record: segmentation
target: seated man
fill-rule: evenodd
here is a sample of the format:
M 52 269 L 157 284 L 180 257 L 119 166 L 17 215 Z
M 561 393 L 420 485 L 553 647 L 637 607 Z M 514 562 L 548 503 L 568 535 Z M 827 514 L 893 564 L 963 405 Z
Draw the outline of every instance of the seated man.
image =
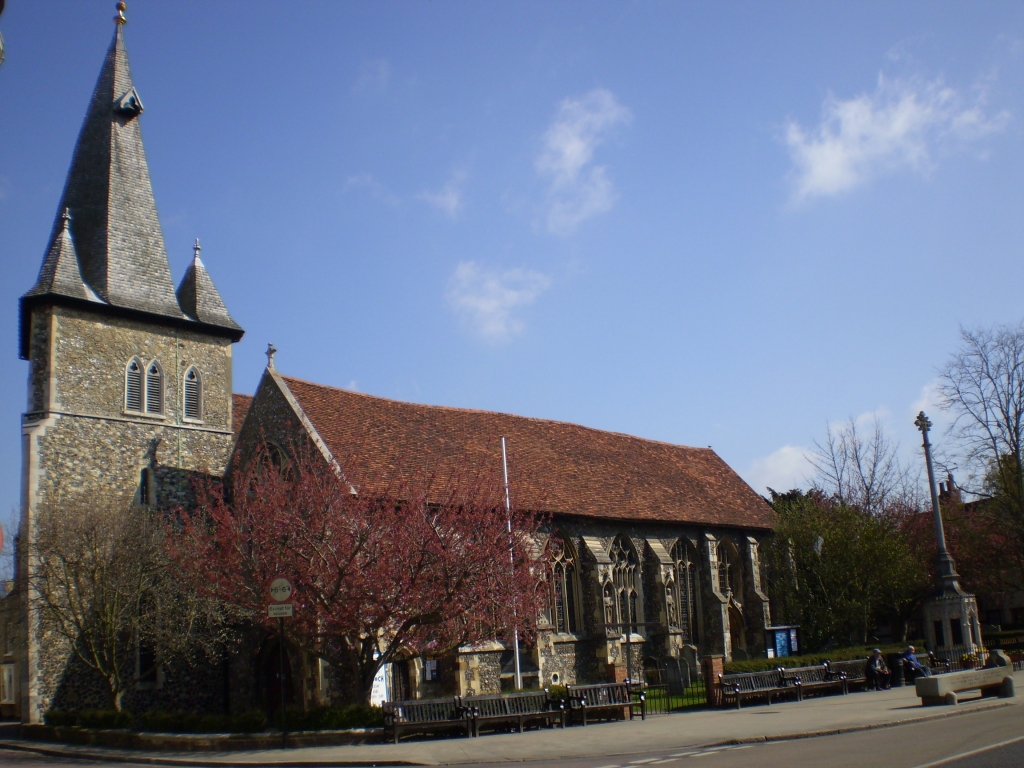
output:
M 901 657 L 905 678 L 908 683 L 913 681 L 916 677 L 923 676 L 931 676 L 931 672 L 929 668 L 923 667 L 917 659 L 915 646 L 910 645 Z
M 891 673 L 886 665 L 881 653 L 881 649 L 875 648 L 866 665 L 866 677 L 867 685 L 874 688 L 876 690 L 889 689 Z

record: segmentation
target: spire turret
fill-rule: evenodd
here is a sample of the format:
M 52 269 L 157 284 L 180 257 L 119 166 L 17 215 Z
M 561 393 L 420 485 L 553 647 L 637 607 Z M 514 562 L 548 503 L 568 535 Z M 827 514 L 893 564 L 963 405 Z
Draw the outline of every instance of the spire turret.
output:
M 95 293 L 84 283 L 79 267 L 78 258 L 70 231 L 71 213 L 66 208 L 61 217 L 62 225 L 52 240 L 35 285 L 25 296 L 32 296 L 50 294 L 65 296 L 95 302 L 101 302 Z
M 201 247 L 197 238 L 193 247 L 194 257 L 177 290 L 177 299 L 182 309 L 190 318 L 209 325 L 241 330 L 230 315 L 205 266 L 200 258 Z

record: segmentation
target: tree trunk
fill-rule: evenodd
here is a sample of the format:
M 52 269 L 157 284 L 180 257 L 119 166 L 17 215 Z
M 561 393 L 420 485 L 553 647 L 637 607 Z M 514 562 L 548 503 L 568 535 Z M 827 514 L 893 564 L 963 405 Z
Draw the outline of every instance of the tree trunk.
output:
M 124 691 L 116 678 L 112 676 L 107 676 L 107 682 L 109 693 L 109 700 L 113 709 L 118 712 L 122 712 Z

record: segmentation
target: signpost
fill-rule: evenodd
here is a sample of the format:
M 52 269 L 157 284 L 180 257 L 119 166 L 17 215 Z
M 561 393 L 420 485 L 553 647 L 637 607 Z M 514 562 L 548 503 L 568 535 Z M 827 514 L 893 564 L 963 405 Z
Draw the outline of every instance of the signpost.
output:
M 293 589 L 289 581 L 282 577 L 272 580 L 270 587 L 270 599 L 275 602 L 268 605 L 268 618 L 278 618 L 279 624 L 279 635 L 280 667 L 279 676 L 282 740 L 282 747 L 287 748 L 287 728 L 285 704 L 285 652 L 283 622 L 284 617 L 293 617 L 293 604 L 284 602 L 291 597 Z

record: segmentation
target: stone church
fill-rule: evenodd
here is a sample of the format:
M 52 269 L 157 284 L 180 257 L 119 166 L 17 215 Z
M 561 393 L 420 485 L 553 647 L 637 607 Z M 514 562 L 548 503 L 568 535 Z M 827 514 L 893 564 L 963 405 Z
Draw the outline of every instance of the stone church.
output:
M 253 396 L 234 394 L 231 346 L 243 337 L 200 258 L 198 243 L 191 264 L 175 289 L 167 259 L 140 131 L 144 103 L 131 80 L 121 12 L 82 126 L 37 281 L 20 300 L 20 357 L 29 362 L 27 408 L 22 421 L 22 515 L 17 588 L 24 595 L 31 560 L 33 515 L 42 503 L 117 494 L 160 508 L 186 503 L 195 472 L 223 476 L 237 451 L 250 451 L 257 440 L 284 447 L 308 439 L 327 460 L 357 444 L 364 467 L 384 472 L 402 456 L 436 468 L 469 464 L 502 470 L 501 436 L 506 436 L 513 494 L 527 508 L 543 495 L 531 479 L 544 478 L 543 509 L 563 543 L 551 564 L 549 605 L 536 646 L 522 651 L 523 684 L 538 686 L 641 676 L 654 669 L 686 676 L 706 653 L 738 658 L 763 652 L 769 613 L 759 549 L 775 523 L 771 508 L 710 448 L 689 448 L 569 424 L 497 413 L 404 403 L 283 376 L 271 357 Z M 262 648 L 258 637 L 254 647 L 209 670 L 171 670 L 154 680 L 139 680 L 129 706 L 221 710 L 260 704 Z M 511 686 L 511 650 L 494 643 L 441 659 L 419 659 L 394 665 L 389 674 L 391 698 L 498 691 Z M 49 707 L 76 707 L 67 678 L 75 673 L 58 644 L 41 634 L 39 619 L 22 600 L 16 653 L 18 700 L 22 720 L 36 722 Z M 291 698 L 298 706 L 330 701 L 329 677 L 314 661 L 290 656 Z

